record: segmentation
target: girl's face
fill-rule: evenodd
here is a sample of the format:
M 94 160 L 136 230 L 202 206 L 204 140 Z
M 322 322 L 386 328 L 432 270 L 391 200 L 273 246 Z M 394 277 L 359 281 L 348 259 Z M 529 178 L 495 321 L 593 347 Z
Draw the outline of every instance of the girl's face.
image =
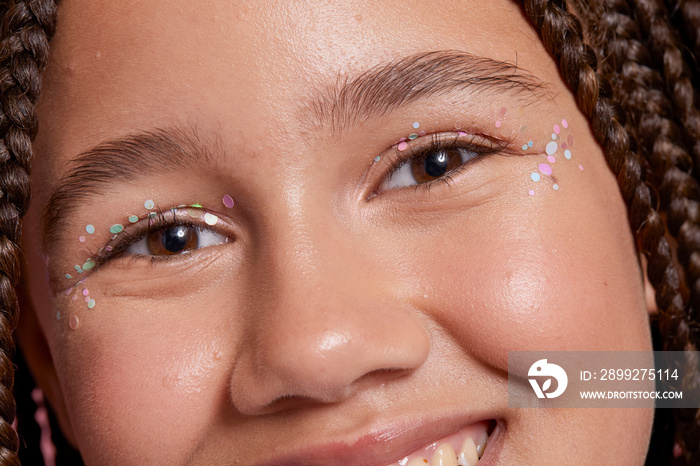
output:
M 617 184 L 557 68 L 515 3 L 509 1 L 289 2 L 63 1 L 39 109 L 40 128 L 32 177 L 34 197 L 25 225 L 26 281 L 20 337 L 25 353 L 67 433 L 89 464 L 388 464 L 430 456 L 428 446 L 490 436 L 483 462 L 499 464 L 594 464 L 607 457 L 619 464 L 642 464 L 650 434 L 652 411 L 635 409 L 508 409 L 507 354 L 514 350 L 651 350 L 643 284 Z

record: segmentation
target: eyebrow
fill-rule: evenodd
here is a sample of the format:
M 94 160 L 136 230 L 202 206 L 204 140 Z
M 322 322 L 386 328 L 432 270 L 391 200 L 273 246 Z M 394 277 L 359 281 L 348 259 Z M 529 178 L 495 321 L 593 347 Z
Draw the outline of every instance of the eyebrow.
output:
M 57 186 L 50 197 L 44 215 L 44 231 L 43 240 L 45 248 L 57 239 L 57 232 L 62 224 L 81 202 L 92 196 L 102 194 L 105 189 L 117 182 L 127 183 L 150 174 L 186 169 L 196 166 L 206 166 L 215 167 L 217 147 L 194 126 L 173 126 L 167 129 L 159 128 L 105 141 L 90 149 L 81 153 L 69 162 L 70 167 L 66 174 L 58 181 Z
M 499 92 L 518 97 L 523 105 L 530 105 L 539 99 L 552 97 L 543 82 L 515 64 L 454 50 L 419 53 L 377 65 L 355 76 L 339 75 L 334 84 L 311 92 L 299 107 L 302 123 L 318 130 L 330 125 L 332 133 L 337 134 L 365 119 L 385 115 L 417 100 L 467 90 L 478 93 Z M 81 201 L 99 194 L 116 182 L 127 183 L 150 174 L 169 172 L 200 166 L 215 166 L 216 156 L 220 151 L 193 126 L 174 126 L 168 129 L 158 128 L 108 140 L 80 154 L 69 162 L 69 169 L 59 180 L 44 213 L 44 245 L 46 249 L 57 239 L 59 229 Z
M 419 99 L 467 90 L 474 93 L 506 93 L 519 99 L 525 107 L 541 99 L 549 99 L 553 97 L 543 82 L 514 63 L 501 61 L 456 50 L 446 50 L 415 54 L 372 67 L 354 78 L 348 75 L 339 75 L 335 83 L 317 92 L 303 106 L 302 121 L 314 127 L 329 126 L 334 134 L 341 134 L 349 127 L 365 119 L 382 116 Z

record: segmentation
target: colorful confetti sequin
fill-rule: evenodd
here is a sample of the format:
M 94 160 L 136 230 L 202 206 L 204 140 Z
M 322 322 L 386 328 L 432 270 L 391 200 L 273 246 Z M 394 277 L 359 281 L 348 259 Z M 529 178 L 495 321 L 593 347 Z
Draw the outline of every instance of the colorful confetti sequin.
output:
M 539 163 L 537 168 L 539 172 L 531 172 L 530 177 L 532 181 L 537 182 L 541 180 L 543 176 L 552 176 L 553 172 L 553 166 L 557 161 L 556 154 L 560 147 L 563 151 L 564 159 L 569 160 L 574 156 L 568 148 L 573 146 L 573 134 L 563 134 L 563 129 L 568 129 L 568 121 L 562 118 L 561 125 L 555 124 L 552 129 L 551 140 L 546 144 L 545 149 L 546 159 L 547 163 Z M 556 183 L 552 183 L 552 189 L 557 192 L 561 187 Z M 521 147 L 525 150 L 533 145 L 532 140 Z M 533 197 L 536 192 L 532 189 L 528 189 L 528 194 Z M 579 170 L 583 170 L 583 166 L 579 164 Z M 562 142 L 565 138 L 566 142 Z M 558 141 L 562 141 L 560 145 Z
M 216 225 L 219 219 L 216 215 L 207 212 L 207 213 L 204 214 L 204 220 L 206 224 L 211 226 Z

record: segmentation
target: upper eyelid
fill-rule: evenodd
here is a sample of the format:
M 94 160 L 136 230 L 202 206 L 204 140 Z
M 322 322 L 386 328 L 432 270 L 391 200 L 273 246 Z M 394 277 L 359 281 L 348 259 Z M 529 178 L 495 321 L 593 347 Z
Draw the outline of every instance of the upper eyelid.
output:
M 411 141 L 405 141 L 409 146 L 403 151 L 399 151 L 396 143 L 392 147 L 393 153 L 399 157 L 409 160 L 413 157 L 421 155 L 435 149 L 451 147 L 476 148 L 485 148 L 482 152 L 487 153 L 492 151 L 504 149 L 510 145 L 511 141 L 498 139 L 479 132 L 468 133 L 462 130 L 456 130 L 452 131 L 443 131 L 427 134 Z M 488 146 L 479 143 L 487 143 L 491 145 Z M 465 135 L 460 135 L 460 133 L 465 133 Z

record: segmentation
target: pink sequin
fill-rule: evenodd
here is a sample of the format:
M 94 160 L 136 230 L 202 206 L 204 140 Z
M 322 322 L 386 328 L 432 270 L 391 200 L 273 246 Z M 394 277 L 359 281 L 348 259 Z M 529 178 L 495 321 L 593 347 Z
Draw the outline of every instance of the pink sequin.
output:
M 544 163 L 543 163 L 539 165 L 539 171 L 548 176 L 552 174 L 552 170 L 550 166 Z
M 70 318 L 69 323 L 71 329 L 77 329 L 79 325 L 79 320 L 77 316 L 76 315 L 72 315 Z
M 404 151 L 407 147 L 408 146 L 406 142 L 400 142 L 397 147 L 399 151 Z

